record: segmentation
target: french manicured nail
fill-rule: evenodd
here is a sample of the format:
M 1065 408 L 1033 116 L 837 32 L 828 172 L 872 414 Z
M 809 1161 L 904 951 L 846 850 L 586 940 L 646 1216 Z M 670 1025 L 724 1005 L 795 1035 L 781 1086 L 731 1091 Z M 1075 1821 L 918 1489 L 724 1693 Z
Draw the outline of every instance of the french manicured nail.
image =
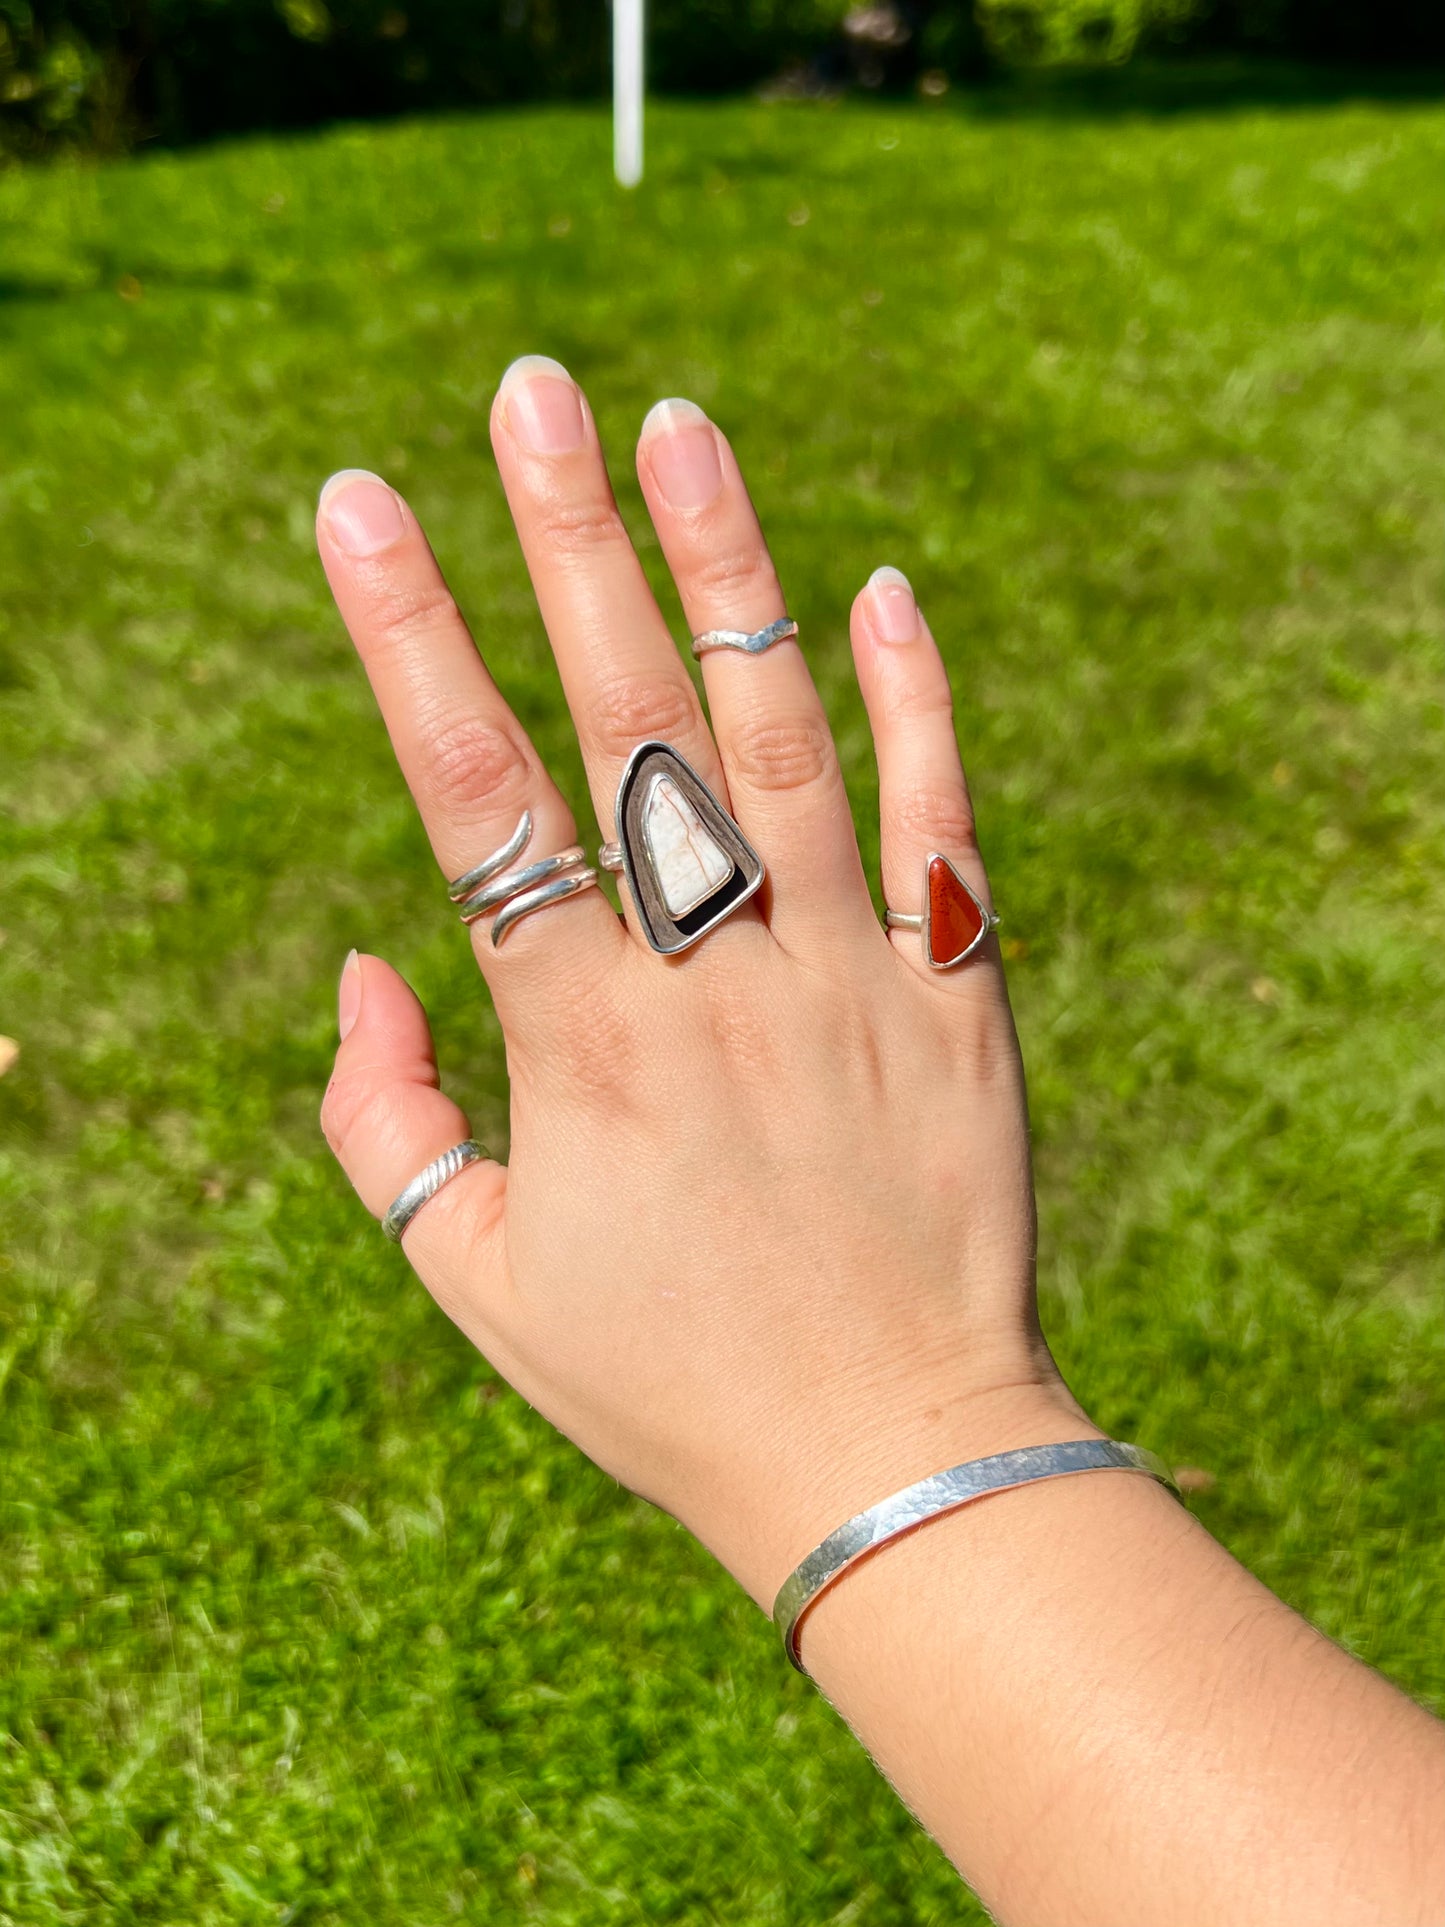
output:
M 358 559 L 375 555 L 395 544 L 405 532 L 406 524 L 398 497 L 382 479 L 368 471 L 347 468 L 331 476 L 324 485 L 319 500 L 319 511 L 337 548 Z
M 712 503 L 722 487 L 723 477 L 716 433 L 704 412 L 689 400 L 674 398 L 657 401 L 645 419 L 641 434 L 657 485 L 668 504 L 679 511 L 695 511 Z
M 585 439 L 585 424 L 581 393 L 563 365 L 548 357 L 529 354 L 512 363 L 503 376 L 499 391 L 506 419 L 519 440 L 535 453 L 550 455 L 575 451 Z
M 345 1041 L 354 1026 L 360 1011 L 362 996 L 362 980 L 357 949 L 352 948 L 345 961 L 338 988 L 338 1027 L 341 1040 Z
M 905 643 L 917 639 L 920 629 L 919 612 L 912 588 L 905 576 L 895 568 L 885 566 L 876 570 L 870 579 L 878 631 L 882 639 L 891 643 Z

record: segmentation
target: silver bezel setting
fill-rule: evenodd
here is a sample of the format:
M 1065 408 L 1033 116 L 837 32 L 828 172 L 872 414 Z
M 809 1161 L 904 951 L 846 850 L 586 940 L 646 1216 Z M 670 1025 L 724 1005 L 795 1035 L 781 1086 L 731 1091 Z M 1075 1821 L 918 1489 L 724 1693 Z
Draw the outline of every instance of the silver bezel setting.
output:
M 931 970 L 942 972 L 955 969 L 973 957 L 987 939 L 999 926 L 1001 919 L 987 907 L 977 892 L 945 853 L 930 850 L 924 861 L 923 911 L 918 915 L 896 912 L 885 906 L 885 927 L 918 931 L 921 937 L 923 959 Z M 946 961 L 939 961 L 934 955 L 931 938 L 931 896 L 928 883 L 929 873 L 935 861 L 942 861 L 978 910 L 983 922 L 978 934 L 962 952 Z
M 763 862 L 734 821 L 690 764 L 671 745 L 653 739 L 639 744 L 629 757 L 618 784 L 615 811 L 621 870 L 630 892 L 640 928 L 652 951 L 666 957 L 689 949 L 758 891 L 766 875 Z M 675 782 L 733 866 L 731 876 L 685 916 L 675 917 L 668 907 L 647 854 L 642 815 L 653 777 L 665 774 Z

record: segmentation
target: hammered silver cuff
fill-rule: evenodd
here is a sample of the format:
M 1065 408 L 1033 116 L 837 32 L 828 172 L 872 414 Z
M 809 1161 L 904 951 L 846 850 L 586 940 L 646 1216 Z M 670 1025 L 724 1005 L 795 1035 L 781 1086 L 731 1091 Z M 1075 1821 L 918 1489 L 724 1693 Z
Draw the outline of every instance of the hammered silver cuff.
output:
M 1085 1440 L 1023 1448 L 972 1461 L 931 1475 L 858 1514 L 828 1536 L 790 1575 L 776 1596 L 772 1614 L 790 1663 L 801 1672 L 805 1672 L 797 1647 L 802 1619 L 818 1598 L 860 1559 L 933 1517 L 942 1516 L 982 1496 L 1032 1482 L 1094 1470 L 1140 1471 L 1177 1493 L 1178 1489 L 1167 1466 L 1156 1455 L 1136 1445 L 1106 1440 Z

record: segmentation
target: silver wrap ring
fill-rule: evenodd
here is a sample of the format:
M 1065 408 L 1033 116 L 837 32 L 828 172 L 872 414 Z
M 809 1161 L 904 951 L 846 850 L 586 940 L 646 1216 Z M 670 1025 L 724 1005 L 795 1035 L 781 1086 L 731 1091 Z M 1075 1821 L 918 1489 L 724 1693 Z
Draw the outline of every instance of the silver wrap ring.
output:
M 694 635 L 691 639 L 692 654 L 698 658 L 719 650 L 728 650 L 749 655 L 760 655 L 781 641 L 796 637 L 798 633 L 798 622 L 785 616 L 753 632 L 725 629 L 714 629 Z
M 509 930 L 526 915 L 565 900 L 596 884 L 596 872 L 587 864 L 580 844 L 517 868 L 508 868 L 525 849 L 534 829 L 531 811 L 524 811 L 515 830 L 503 845 L 475 867 L 448 883 L 448 893 L 464 923 L 470 924 L 496 910 L 490 933 L 494 949 Z
M 381 1219 L 382 1232 L 393 1242 L 399 1242 L 405 1230 L 420 1209 L 435 1196 L 440 1189 L 470 1164 L 486 1158 L 487 1153 L 477 1140 L 467 1139 L 452 1147 L 425 1167 L 396 1198 Z

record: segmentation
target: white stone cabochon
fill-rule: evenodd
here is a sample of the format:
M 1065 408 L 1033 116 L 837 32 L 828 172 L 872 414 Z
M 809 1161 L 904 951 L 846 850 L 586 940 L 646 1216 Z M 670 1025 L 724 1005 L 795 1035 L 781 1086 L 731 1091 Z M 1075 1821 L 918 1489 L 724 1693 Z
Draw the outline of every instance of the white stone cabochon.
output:
M 643 840 L 669 915 L 680 919 L 711 896 L 730 878 L 735 864 L 707 830 L 694 807 L 672 777 L 660 773 L 651 780 L 642 813 Z

